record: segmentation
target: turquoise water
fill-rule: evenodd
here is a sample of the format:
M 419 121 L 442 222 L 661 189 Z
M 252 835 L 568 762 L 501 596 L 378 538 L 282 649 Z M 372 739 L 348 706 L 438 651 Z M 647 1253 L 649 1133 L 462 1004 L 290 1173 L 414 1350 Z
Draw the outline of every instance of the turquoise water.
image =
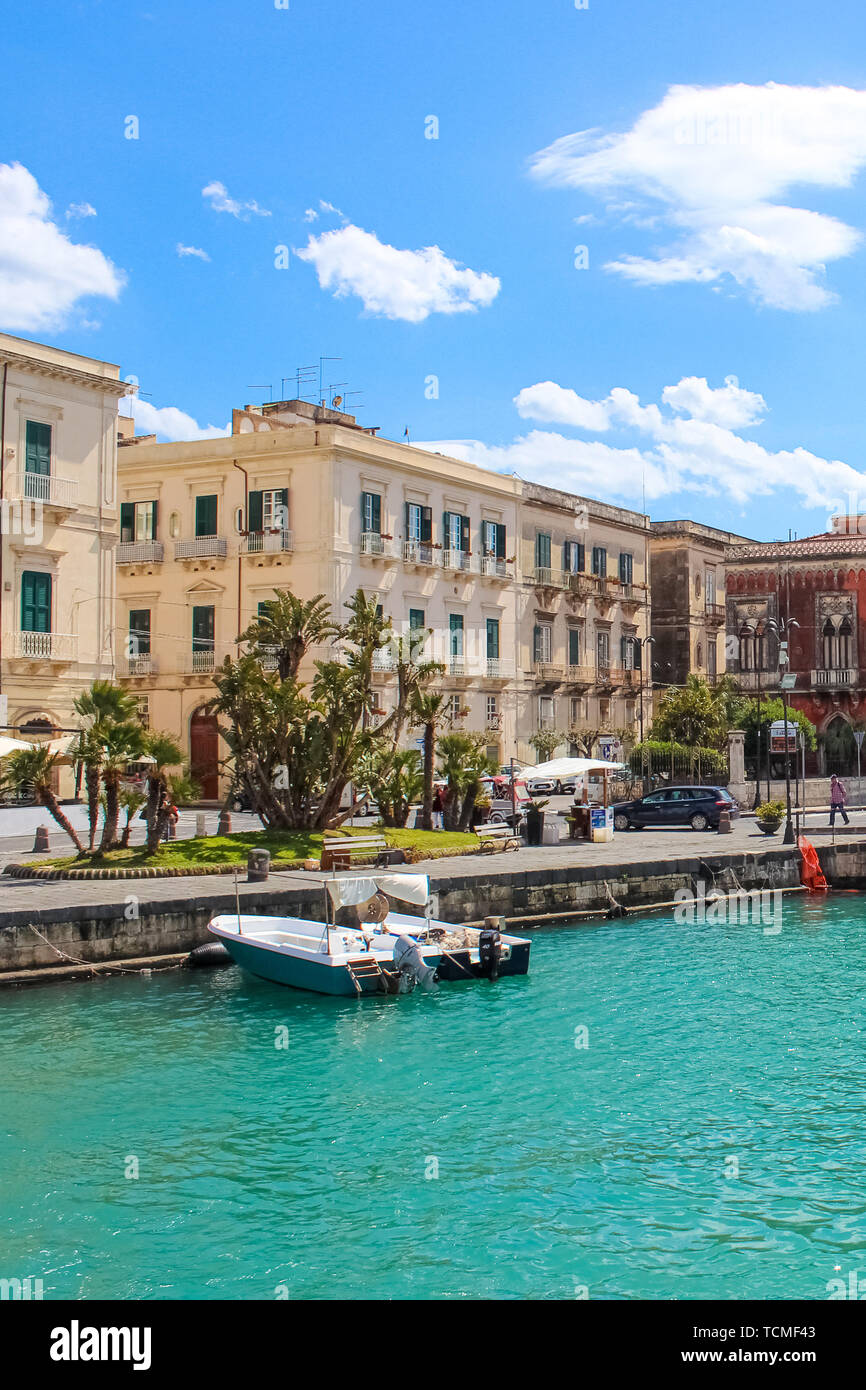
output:
M 352 1298 L 573 1297 L 584 1286 L 592 1298 L 827 1298 L 826 1282 L 866 1264 L 866 1145 L 864 1141 L 866 901 L 843 894 L 825 902 L 786 898 L 781 933 L 767 936 L 761 926 L 681 925 L 664 916 L 536 933 L 528 978 L 441 987 L 436 995 L 345 1001 L 291 992 L 228 969 L 37 988 L 0 996 L 0 1277 L 42 1277 L 45 1298 L 275 1298 Z M 133 1157 L 140 1176 L 124 1176 Z

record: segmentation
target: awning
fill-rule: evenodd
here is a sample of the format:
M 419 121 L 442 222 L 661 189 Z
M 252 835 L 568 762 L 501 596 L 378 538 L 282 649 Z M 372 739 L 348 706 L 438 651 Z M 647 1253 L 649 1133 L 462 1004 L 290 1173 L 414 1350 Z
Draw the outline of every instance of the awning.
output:
M 588 773 L 623 770 L 627 766 L 623 763 L 597 759 L 575 758 L 566 757 L 553 760 L 530 767 L 521 768 L 519 776 L 522 781 L 529 781 L 542 778 L 564 778 L 582 776 Z
M 422 907 L 426 905 L 429 894 L 428 875 L 400 874 L 378 874 L 361 877 L 334 878 L 327 881 L 327 888 L 335 908 L 365 902 L 379 890 L 390 896 Z
M 31 743 L 19 740 L 6 735 L 0 735 L 0 758 L 5 757 L 16 751 L 29 751 L 34 747 Z

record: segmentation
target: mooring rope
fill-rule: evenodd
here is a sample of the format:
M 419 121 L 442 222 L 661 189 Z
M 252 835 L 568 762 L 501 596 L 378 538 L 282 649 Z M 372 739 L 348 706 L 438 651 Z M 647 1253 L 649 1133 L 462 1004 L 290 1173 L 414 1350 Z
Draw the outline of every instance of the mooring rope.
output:
M 150 969 L 152 973 L 161 973 L 180 968 L 181 963 L 163 967 L 144 967 L 137 969 L 126 967 L 109 961 L 98 963 L 91 962 L 69 955 L 49 941 L 32 923 L 26 924 L 42 942 L 61 959 L 71 964 L 84 967 L 90 970 L 91 974 L 95 974 L 104 969 L 117 973 L 141 974 L 143 969 Z

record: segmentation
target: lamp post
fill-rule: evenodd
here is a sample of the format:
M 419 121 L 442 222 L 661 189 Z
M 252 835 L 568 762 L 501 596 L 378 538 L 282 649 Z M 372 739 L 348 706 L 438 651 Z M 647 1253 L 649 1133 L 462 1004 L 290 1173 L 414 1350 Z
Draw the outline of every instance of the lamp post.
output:
M 796 686 L 796 674 L 788 671 L 780 677 L 780 685 L 783 703 L 785 739 L 785 760 L 786 806 L 787 816 L 783 844 L 795 844 L 791 810 L 790 765 L 790 744 L 788 730 L 788 713 L 787 692 Z M 788 636 L 791 629 L 800 627 L 796 619 L 786 618 L 778 621 L 769 620 L 767 625 L 779 638 L 779 666 L 789 666 Z
M 755 788 L 753 807 L 756 810 L 761 801 L 760 783 L 761 779 L 761 707 L 762 693 L 761 682 L 763 622 L 759 620 L 754 623 L 743 622 L 739 634 L 740 639 L 747 634 L 752 636 L 754 640 L 755 672 L 756 676 L 757 729 L 757 742 Z M 767 799 L 771 800 L 770 773 L 769 729 L 766 736 L 767 748 Z
M 644 784 L 644 794 L 646 794 L 646 777 L 645 772 L 647 755 L 644 746 L 644 704 L 643 700 L 644 682 L 644 670 L 648 671 L 650 679 L 650 687 L 652 691 L 652 668 L 650 659 L 656 639 L 651 636 L 646 636 L 639 646 L 645 650 L 641 652 L 641 665 L 639 687 L 639 730 L 642 753 L 641 765 L 642 769 L 642 780 Z

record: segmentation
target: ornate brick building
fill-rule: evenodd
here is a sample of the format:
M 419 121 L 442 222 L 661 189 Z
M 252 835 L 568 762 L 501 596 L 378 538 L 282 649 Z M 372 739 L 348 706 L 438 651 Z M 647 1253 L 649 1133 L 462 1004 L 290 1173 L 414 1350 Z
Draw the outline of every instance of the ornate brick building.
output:
M 732 547 L 727 551 L 727 668 L 745 691 L 778 694 L 780 675 L 786 668 L 796 676 L 796 686 L 789 696 L 790 704 L 804 712 L 818 730 L 818 750 L 807 759 L 807 773 L 826 775 L 832 772 L 850 775 L 858 767 L 854 730 L 866 726 L 866 517 L 834 517 L 830 532 L 787 542 L 758 543 Z M 789 666 L 785 667 L 781 645 L 787 635 Z

